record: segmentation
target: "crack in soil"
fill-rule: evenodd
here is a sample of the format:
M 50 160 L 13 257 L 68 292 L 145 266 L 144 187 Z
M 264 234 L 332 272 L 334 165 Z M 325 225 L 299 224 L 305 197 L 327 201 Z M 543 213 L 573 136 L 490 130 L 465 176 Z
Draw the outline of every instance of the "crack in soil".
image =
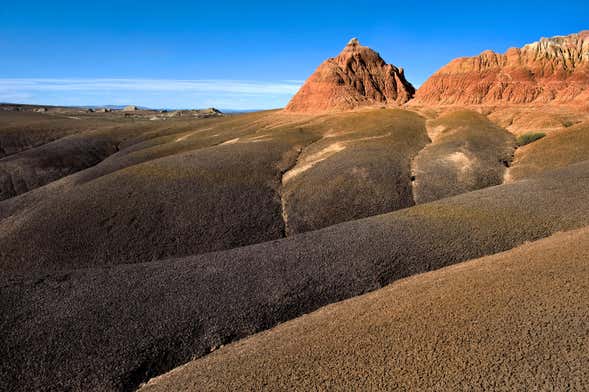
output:
M 312 144 L 311 142 L 309 145 L 302 147 L 297 147 L 297 153 L 296 157 L 291 165 L 281 171 L 280 176 L 280 188 L 279 193 L 281 204 L 281 215 L 283 223 L 283 238 L 285 238 L 289 235 L 288 220 L 288 215 L 286 207 L 286 201 L 284 189 L 285 189 L 285 175 L 291 171 L 299 162 L 301 155 L 305 148 Z
M 283 238 L 290 236 L 288 222 L 289 219 L 287 211 L 287 204 L 284 189 L 285 191 L 285 184 L 292 176 L 291 172 L 299 166 L 301 157 L 306 150 L 313 145 L 325 139 L 325 135 L 323 135 L 317 139 L 312 141 L 307 144 L 297 147 L 297 151 L 296 158 L 294 159 L 292 164 L 288 166 L 280 172 L 280 188 L 278 193 L 280 198 L 281 204 L 281 215 L 283 222 Z
M 413 155 L 409 162 L 409 170 L 411 195 L 411 199 L 414 205 L 416 205 L 415 195 L 416 191 L 415 190 L 417 183 L 416 160 L 425 149 L 433 144 L 434 144 L 430 131 L 428 127 L 428 121 L 425 121 L 424 127 L 426 128 L 426 133 L 428 137 L 429 143 L 425 144 L 422 148 Z

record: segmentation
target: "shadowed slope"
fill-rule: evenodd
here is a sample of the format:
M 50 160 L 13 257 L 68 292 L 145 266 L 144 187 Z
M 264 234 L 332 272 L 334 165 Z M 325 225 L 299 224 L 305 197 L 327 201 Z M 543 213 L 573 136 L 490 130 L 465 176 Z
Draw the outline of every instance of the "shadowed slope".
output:
M 332 305 L 227 347 L 150 381 L 141 391 L 303 391 L 319 389 L 334 390 L 462 390 L 467 389 L 584 390 L 589 374 L 589 229 L 559 234 L 503 253 L 405 279 L 373 293 Z
M 0 334 L 4 342 L 0 345 L 0 388 L 47 390 L 130 390 L 147 379 L 209 352 L 219 345 L 247 336 L 326 305 L 376 289 L 398 279 L 484 255 L 509 249 L 526 241 L 545 237 L 557 231 L 589 225 L 589 163 L 583 163 L 533 179 L 474 192 L 375 217 L 350 222 L 272 242 L 184 259 L 42 274 L 4 274 L 0 279 Z

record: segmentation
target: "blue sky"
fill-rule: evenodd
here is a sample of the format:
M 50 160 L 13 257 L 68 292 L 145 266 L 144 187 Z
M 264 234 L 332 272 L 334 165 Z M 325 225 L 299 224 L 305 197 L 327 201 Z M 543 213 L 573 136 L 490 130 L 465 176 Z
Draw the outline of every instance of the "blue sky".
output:
M 563 35 L 589 28 L 589 1 L 501 1 L 485 2 L 463 1 L 446 2 L 340 1 L 302 1 L 285 3 L 256 1 L 116 1 L 40 1 L 4 1 L 0 8 L 0 101 L 64 105 L 134 104 L 154 107 L 186 108 L 211 106 L 236 109 L 258 109 L 284 106 L 300 85 L 325 58 L 336 55 L 351 37 L 358 37 L 361 43 L 378 51 L 386 61 L 405 68 L 408 79 L 417 86 L 440 67 L 455 57 L 477 54 L 486 49 L 504 51 L 511 46 L 520 46 L 544 36 Z

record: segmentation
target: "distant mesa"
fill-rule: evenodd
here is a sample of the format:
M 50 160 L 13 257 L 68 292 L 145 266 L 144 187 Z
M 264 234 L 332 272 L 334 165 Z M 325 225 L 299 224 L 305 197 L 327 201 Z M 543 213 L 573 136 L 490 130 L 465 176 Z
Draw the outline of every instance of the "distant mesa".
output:
M 460 58 L 454 60 L 434 74 L 419 88 L 413 102 L 419 104 L 518 104 L 541 103 L 559 103 L 586 104 L 589 100 L 589 31 L 584 31 L 577 34 L 544 38 L 537 42 L 526 45 L 522 48 L 511 48 L 504 55 L 488 50 L 477 56 Z
M 201 109 L 200 111 L 201 113 L 206 114 L 210 114 L 214 115 L 217 114 L 221 114 L 223 113 L 219 110 L 213 107 L 209 107 L 211 108 Z
M 211 108 L 192 110 L 177 110 L 167 114 L 168 117 L 181 117 L 186 116 L 202 118 L 213 117 L 219 117 L 224 115 L 224 113 L 217 109 L 211 107 Z
M 413 97 L 415 89 L 405 78 L 403 69 L 386 63 L 377 52 L 360 44 L 357 38 L 353 38 L 337 57 L 328 59 L 319 66 L 315 72 L 311 75 L 285 108 L 288 112 L 310 112 L 341 111 L 353 109 L 364 106 L 379 105 L 391 105 L 398 106 L 408 101 Z
M 140 110 L 137 106 L 131 105 L 130 105 L 123 108 L 122 111 L 127 112 L 131 112 Z

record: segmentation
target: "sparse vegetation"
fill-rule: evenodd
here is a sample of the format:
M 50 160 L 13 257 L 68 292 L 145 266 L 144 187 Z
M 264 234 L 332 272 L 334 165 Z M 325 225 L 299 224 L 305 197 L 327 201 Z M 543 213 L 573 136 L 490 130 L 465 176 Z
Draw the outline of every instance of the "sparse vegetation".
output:
M 515 162 L 510 170 L 510 174 L 513 180 L 522 179 L 528 177 L 535 176 L 545 171 L 567 166 L 576 163 L 589 159 L 589 124 L 585 123 L 581 123 L 570 127 L 565 130 L 553 134 L 540 143 L 533 145 L 533 148 L 525 149 L 520 150 Z
M 546 136 L 546 134 L 542 132 L 530 132 L 519 136 L 516 140 L 516 142 L 517 146 L 521 147 L 536 141 Z
M 570 120 L 566 120 L 564 121 L 563 122 L 563 126 L 566 128 L 568 128 L 574 125 L 575 123 L 575 122 Z

